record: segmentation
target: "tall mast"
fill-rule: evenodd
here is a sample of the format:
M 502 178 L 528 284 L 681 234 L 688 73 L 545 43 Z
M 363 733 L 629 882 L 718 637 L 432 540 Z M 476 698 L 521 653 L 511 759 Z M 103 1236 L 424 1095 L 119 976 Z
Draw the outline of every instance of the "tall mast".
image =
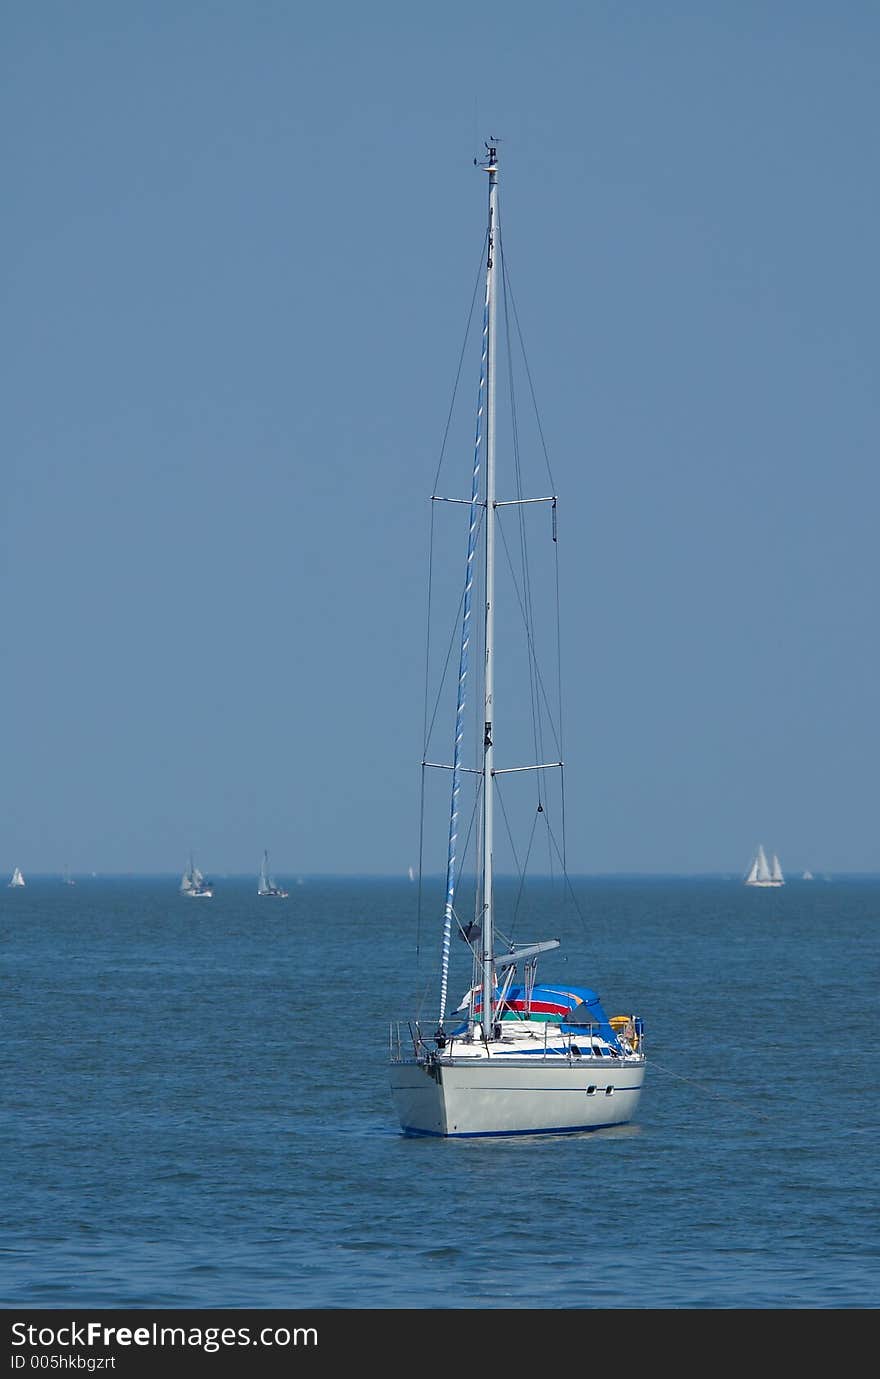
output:
M 482 1031 L 484 1041 L 490 1039 L 493 1019 L 494 972 L 493 822 L 494 812 L 494 756 L 493 733 L 494 677 L 494 572 L 495 538 L 495 424 L 496 252 L 498 240 L 498 193 L 497 148 L 494 140 L 487 145 L 487 159 L 484 165 L 489 177 L 489 195 L 486 282 L 486 299 L 488 322 L 486 381 L 485 584 L 484 755 L 483 764 L 483 832 Z

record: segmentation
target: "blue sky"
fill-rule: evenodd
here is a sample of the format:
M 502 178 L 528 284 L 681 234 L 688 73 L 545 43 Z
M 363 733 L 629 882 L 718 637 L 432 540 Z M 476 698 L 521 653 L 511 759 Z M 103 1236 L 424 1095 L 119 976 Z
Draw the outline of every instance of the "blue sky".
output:
M 256 872 L 265 846 L 276 873 L 403 873 L 417 856 L 427 508 L 484 226 L 486 181 L 472 166 L 488 134 L 501 136 L 505 239 L 567 532 L 563 572 L 571 597 L 566 659 L 569 869 L 577 872 L 744 872 L 759 841 L 791 870 L 880 871 L 877 805 L 878 212 L 880 9 L 869 3 L 544 3 L 485 9 L 468 4 L 66 3 L 9 1 L 2 18 L 4 440 L 0 586 L 5 613 L 0 867 L 30 871 L 177 872 L 191 847 L 207 873 Z

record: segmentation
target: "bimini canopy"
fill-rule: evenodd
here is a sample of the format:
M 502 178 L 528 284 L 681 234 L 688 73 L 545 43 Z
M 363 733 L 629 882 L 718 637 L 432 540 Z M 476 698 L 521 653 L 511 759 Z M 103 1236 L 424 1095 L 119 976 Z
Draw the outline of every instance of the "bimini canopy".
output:
M 503 1019 L 508 1020 L 527 1018 L 534 1021 L 543 1021 L 561 1025 L 564 1029 L 581 1030 L 592 1028 L 603 1037 L 616 1044 L 617 1040 L 596 992 L 587 987 L 545 983 L 540 983 L 529 990 L 525 985 L 511 985 L 506 994 L 502 1009 L 496 1013 Z M 482 1006 L 482 990 L 478 987 L 471 990 L 458 1008 L 457 1013 L 462 1013 L 473 998 L 475 1018 L 479 1018 Z M 501 994 L 496 988 L 496 997 Z

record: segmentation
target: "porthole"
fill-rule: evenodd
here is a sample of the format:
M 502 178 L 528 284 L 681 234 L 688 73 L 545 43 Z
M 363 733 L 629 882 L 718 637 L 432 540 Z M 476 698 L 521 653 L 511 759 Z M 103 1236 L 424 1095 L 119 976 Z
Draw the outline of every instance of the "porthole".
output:
M 589 1085 L 586 1090 L 587 1095 L 594 1095 L 597 1089 L 595 1085 Z
M 615 1090 L 613 1086 L 607 1086 L 605 1090 L 606 1096 L 611 1096 Z

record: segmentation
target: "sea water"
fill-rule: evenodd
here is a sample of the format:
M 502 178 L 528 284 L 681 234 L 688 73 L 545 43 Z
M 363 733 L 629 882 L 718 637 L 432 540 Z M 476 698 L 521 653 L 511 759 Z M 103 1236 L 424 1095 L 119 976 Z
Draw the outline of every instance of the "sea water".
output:
M 29 878 L 26 889 L 0 892 L 2 967 L 2 1076 L 0 1299 L 6 1308 L 563 1309 L 836 1309 L 880 1306 L 880 1220 L 877 1099 L 880 879 L 818 879 L 768 891 L 745 888 L 740 879 L 578 880 L 576 921 L 569 933 L 521 932 L 522 941 L 561 936 L 564 946 L 542 960 L 540 977 L 596 986 L 610 1013 L 637 1013 L 645 1022 L 649 1068 L 637 1117 L 628 1127 L 575 1135 L 461 1142 L 405 1138 L 400 1132 L 388 1088 L 389 1025 L 416 1013 L 424 985 L 426 1023 L 436 1019 L 435 967 L 441 941 L 436 906 L 416 920 L 416 884 L 403 880 L 288 878 L 289 899 L 257 897 L 256 878 L 220 878 L 213 900 L 182 898 L 175 878 Z

